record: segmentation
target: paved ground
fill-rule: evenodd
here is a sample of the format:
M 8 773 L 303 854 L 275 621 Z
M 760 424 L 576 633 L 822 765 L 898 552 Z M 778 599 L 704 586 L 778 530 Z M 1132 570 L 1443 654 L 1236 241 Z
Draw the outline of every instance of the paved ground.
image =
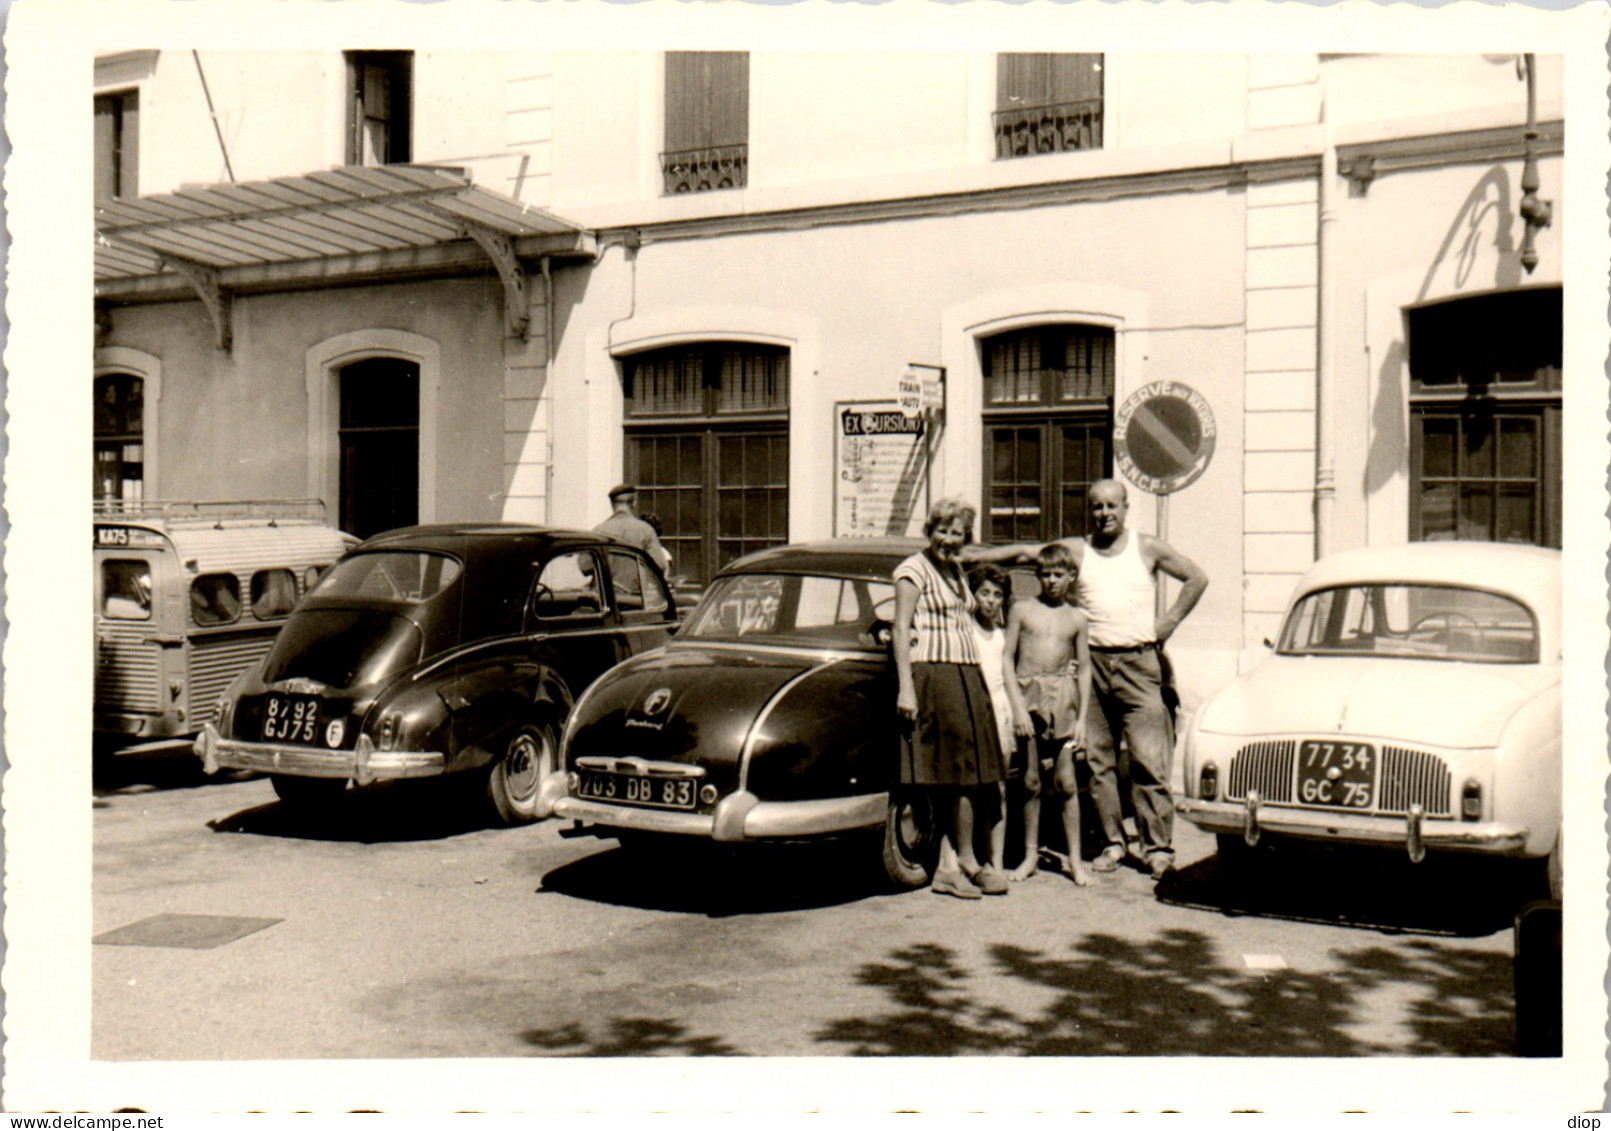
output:
M 211 949 L 106 944 L 94 946 L 93 1057 L 107 1060 L 702 1055 L 1386 1055 L 1509 1056 L 1512 1045 L 1510 894 L 1486 871 L 1321 853 L 1299 857 L 1240 895 L 1222 883 L 1211 839 L 1183 826 L 1179 873 L 1156 890 L 1146 875 L 1126 869 L 1084 890 L 1044 873 L 1004 897 L 971 902 L 882 887 L 873 843 L 751 852 L 734 859 L 701 852 L 633 852 L 552 823 L 512 831 L 484 828 L 473 807 L 428 788 L 384 788 L 349 796 L 336 817 L 310 824 L 285 811 L 263 778 L 204 782 L 183 759 L 142 758 L 120 766 L 96 788 L 94 928 L 98 936 L 161 915 L 266 919 L 272 924 Z

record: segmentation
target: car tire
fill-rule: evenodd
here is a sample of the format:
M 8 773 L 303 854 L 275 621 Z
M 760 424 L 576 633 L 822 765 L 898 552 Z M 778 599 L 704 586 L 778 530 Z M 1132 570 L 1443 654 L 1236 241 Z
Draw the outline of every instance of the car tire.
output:
M 499 822 L 507 826 L 525 825 L 536 820 L 535 811 L 538 792 L 542 782 L 557 766 L 558 744 L 552 724 L 543 722 L 519 726 L 510 736 L 503 754 L 490 769 L 488 780 L 488 794 Z
M 889 880 L 899 887 L 914 888 L 927 884 L 932 879 L 938 847 L 938 838 L 931 798 L 926 790 L 897 788 L 891 790 L 884 829 L 882 855 L 884 870 Z
M 1556 903 L 1562 902 L 1564 886 L 1563 847 L 1561 831 L 1558 829 L 1554 844 L 1547 859 L 1546 872 L 1549 898 Z
M 339 799 L 349 784 L 344 779 L 318 778 L 276 774 L 271 776 L 271 783 L 276 794 L 286 806 L 306 811 L 327 807 Z

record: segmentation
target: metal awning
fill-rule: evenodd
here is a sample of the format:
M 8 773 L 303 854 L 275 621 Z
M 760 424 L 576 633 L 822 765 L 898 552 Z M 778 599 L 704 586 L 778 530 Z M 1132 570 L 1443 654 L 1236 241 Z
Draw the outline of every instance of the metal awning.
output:
M 187 187 L 173 193 L 106 202 L 96 205 L 96 281 L 138 278 L 162 273 L 164 257 L 216 270 L 424 248 L 466 238 L 466 222 L 511 238 L 578 233 L 578 227 L 521 202 L 474 186 L 463 169 L 397 165 L 378 167 L 347 167 L 261 182 Z
M 529 324 L 529 298 L 521 256 L 591 255 L 591 236 L 577 226 L 520 201 L 474 186 L 463 168 L 392 165 L 379 167 L 344 167 L 269 181 L 184 187 L 177 192 L 97 203 L 95 261 L 97 298 L 115 302 L 162 300 L 190 291 L 204 302 L 217 330 L 219 349 L 230 349 L 233 295 L 253 290 L 315 286 L 383 277 L 426 276 L 452 270 L 484 269 L 490 261 L 504 283 L 508 334 L 524 338 Z

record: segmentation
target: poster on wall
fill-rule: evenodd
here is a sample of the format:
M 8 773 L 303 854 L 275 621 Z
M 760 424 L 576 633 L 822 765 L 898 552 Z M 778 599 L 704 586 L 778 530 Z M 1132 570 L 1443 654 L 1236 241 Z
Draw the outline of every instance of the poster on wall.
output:
M 835 403 L 835 495 L 834 534 L 840 537 L 867 537 L 910 533 L 915 514 L 920 522 L 927 508 L 928 432 L 926 417 L 903 415 L 898 401 L 839 402 Z

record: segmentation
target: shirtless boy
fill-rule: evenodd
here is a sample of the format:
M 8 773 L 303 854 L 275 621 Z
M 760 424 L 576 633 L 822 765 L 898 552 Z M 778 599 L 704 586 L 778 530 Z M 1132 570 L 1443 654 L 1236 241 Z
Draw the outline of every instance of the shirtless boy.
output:
M 1091 680 L 1088 646 L 1088 622 L 1085 613 L 1065 601 L 1077 570 L 1072 552 L 1059 542 L 1042 547 L 1035 562 L 1040 591 L 1037 601 L 1016 603 L 1010 611 L 1004 647 L 1017 675 L 1022 699 L 1035 725 L 1035 744 L 1023 776 L 1024 861 L 1009 875 L 1012 880 L 1024 880 L 1037 871 L 1042 759 L 1052 761 L 1054 788 L 1060 799 L 1068 852 L 1063 870 L 1076 885 L 1088 886 L 1094 878 L 1081 857 L 1080 811 L 1075 768 L 1076 755 L 1083 756 Z

